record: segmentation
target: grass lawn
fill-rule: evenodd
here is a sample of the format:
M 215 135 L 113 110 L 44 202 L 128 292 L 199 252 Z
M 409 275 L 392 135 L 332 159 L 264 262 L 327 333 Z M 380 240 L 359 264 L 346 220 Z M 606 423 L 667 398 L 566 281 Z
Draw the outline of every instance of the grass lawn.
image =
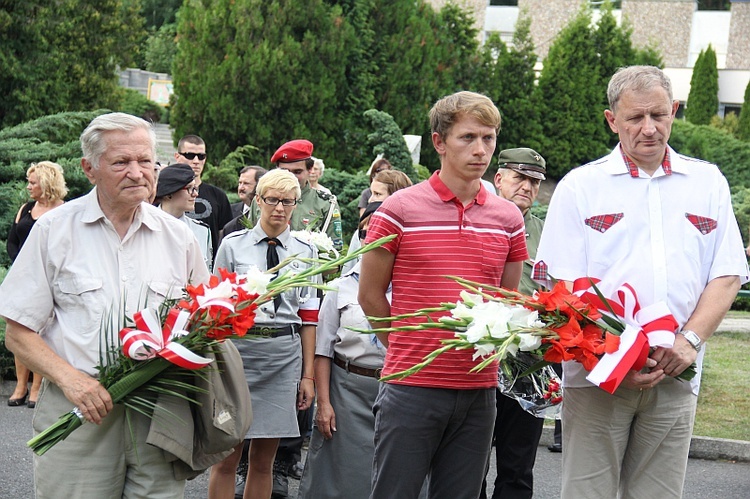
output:
M 693 435 L 750 441 L 750 397 L 747 390 L 750 384 L 750 333 L 718 332 L 709 339 L 703 366 L 703 374 Z

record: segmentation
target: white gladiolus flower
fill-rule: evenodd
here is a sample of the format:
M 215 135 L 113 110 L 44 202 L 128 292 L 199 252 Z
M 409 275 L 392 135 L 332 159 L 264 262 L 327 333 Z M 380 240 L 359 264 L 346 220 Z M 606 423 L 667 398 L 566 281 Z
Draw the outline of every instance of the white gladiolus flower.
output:
M 267 290 L 268 285 L 272 279 L 273 275 L 260 270 L 257 266 L 253 265 L 244 276 L 239 276 L 246 279 L 245 283 L 241 285 L 242 289 L 251 294 L 263 295 Z
M 475 351 L 472 360 L 475 360 L 480 357 L 484 357 L 495 353 L 495 349 L 494 345 L 490 344 L 475 344 Z
M 478 294 L 474 294 L 469 292 L 463 289 L 460 293 L 460 300 L 459 305 L 462 301 L 467 306 L 471 308 L 475 306 L 484 302 L 484 300 L 482 296 Z
M 542 341 L 540 336 L 524 333 L 519 333 L 519 343 L 518 348 L 522 351 L 526 352 L 533 351 L 541 347 Z
M 473 309 L 468 307 L 463 303 L 458 301 L 455 308 L 451 310 L 451 316 L 457 319 L 466 319 L 470 320 L 474 317 Z
M 506 349 L 507 355 L 511 355 L 515 357 L 519 349 L 518 345 L 515 343 L 511 343 L 509 344 L 508 344 Z
M 298 231 L 291 231 L 291 235 L 316 247 L 318 251 L 321 255 L 332 253 L 338 258 L 338 253 L 335 249 L 332 240 L 327 234 L 317 231 L 296 230 Z
M 511 330 L 512 329 L 535 327 L 543 327 L 544 323 L 539 320 L 539 316 L 537 311 L 528 309 L 522 306 L 512 306 L 512 316 L 509 322 Z

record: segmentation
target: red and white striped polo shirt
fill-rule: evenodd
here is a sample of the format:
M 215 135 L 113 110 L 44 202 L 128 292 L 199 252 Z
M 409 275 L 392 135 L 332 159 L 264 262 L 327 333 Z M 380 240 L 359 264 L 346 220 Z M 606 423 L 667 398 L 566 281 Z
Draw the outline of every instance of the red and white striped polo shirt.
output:
M 465 207 L 445 185 L 436 172 L 429 180 L 400 191 L 389 197 L 371 219 L 367 234 L 367 243 L 394 233 L 398 237 L 383 247 L 395 255 L 392 281 L 393 299 L 390 313 L 397 315 L 458 300 L 462 287 L 443 276 L 452 275 L 479 282 L 499 286 L 505 263 L 526 260 L 527 254 L 523 218 L 518 208 L 511 202 L 490 194 L 482 187 L 473 201 Z M 455 389 L 491 388 L 497 385 L 497 365 L 491 366 L 478 373 L 468 374 L 476 362 L 472 361 L 473 350 L 447 352 L 439 357 L 429 366 L 418 373 L 393 383 L 416 386 Z M 405 370 L 422 361 L 424 356 L 441 346 L 440 339 L 454 337 L 452 332 L 431 329 L 418 332 L 391 333 L 383 371 L 384 375 Z M 424 322 L 424 317 L 392 323 L 397 326 Z

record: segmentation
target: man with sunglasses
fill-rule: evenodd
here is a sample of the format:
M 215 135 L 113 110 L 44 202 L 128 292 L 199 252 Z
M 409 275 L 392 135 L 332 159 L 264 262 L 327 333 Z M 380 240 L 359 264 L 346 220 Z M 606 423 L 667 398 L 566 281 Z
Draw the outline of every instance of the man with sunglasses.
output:
M 210 227 L 212 244 L 212 254 L 216 254 L 219 244 L 219 231 L 233 218 L 231 206 L 225 192 L 216 186 L 202 182 L 201 177 L 206 161 L 206 146 L 204 140 L 196 135 L 186 135 L 178 142 L 178 151 L 173 154 L 177 163 L 188 163 L 195 173 L 195 182 L 198 189 L 198 196 L 195 201 L 195 211 L 185 213 L 190 217 L 205 223 Z

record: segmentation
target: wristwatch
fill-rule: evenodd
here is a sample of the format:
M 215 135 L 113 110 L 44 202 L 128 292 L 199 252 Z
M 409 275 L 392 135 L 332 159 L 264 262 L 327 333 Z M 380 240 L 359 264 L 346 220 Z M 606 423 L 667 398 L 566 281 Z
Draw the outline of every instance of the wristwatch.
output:
M 694 331 L 690 330 L 683 330 L 679 333 L 684 336 L 686 340 L 690 343 L 695 350 L 699 352 L 701 349 L 703 343 L 701 339 Z

